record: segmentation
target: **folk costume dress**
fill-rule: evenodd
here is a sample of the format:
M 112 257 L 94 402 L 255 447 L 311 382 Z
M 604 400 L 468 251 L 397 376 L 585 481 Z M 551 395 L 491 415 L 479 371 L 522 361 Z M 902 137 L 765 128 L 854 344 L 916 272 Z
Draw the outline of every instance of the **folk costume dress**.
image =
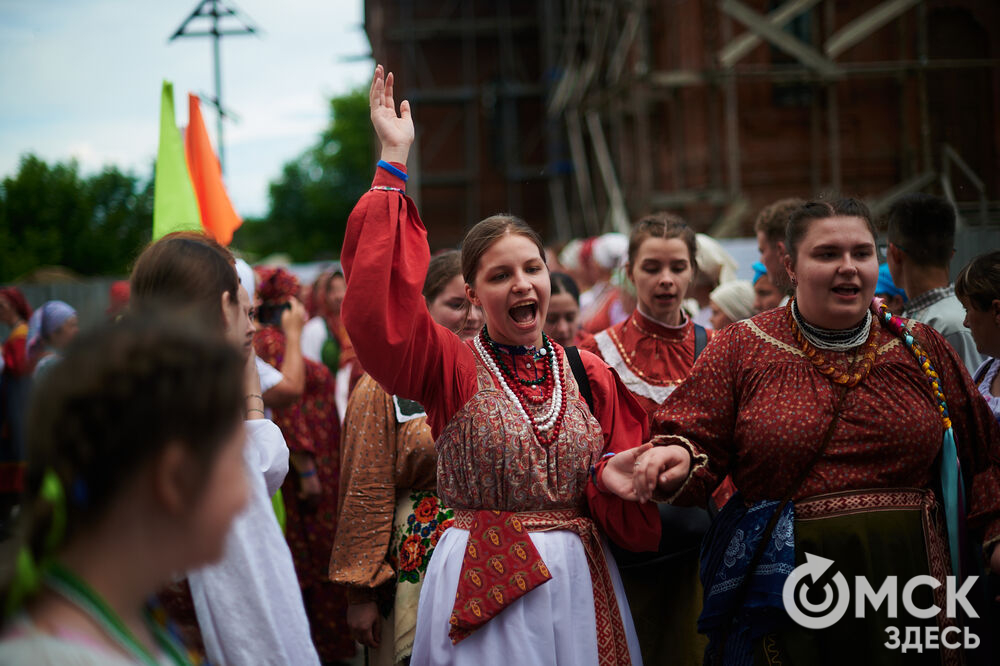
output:
M 760 663 L 806 664 L 825 663 L 958 663 L 954 650 L 928 650 L 921 655 L 886 649 L 887 627 L 921 624 L 911 616 L 889 621 L 882 609 L 858 621 L 850 614 L 828 629 L 813 631 L 799 628 L 785 619 L 781 597 L 782 578 L 804 561 L 806 552 L 833 560 L 849 581 L 863 574 L 877 588 L 889 574 L 903 581 L 920 574 L 934 575 L 942 585 L 915 603 L 923 609 L 937 603 L 944 609 L 944 580 L 950 569 L 936 486 L 943 428 L 939 406 L 925 373 L 901 338 L 873 316 L 865 343 L 849 352 L 818 352 L 797 338 L 789 304 L 737 323 L 717 333 L 688 378 L 657 413 L 654 424 L 654 443 L 685 445 L 693 454 L 691 475 L 672 500 L 681 505 L 701 504 L 730 469 L 750 520 L 731 533 L 717 532 L 703 567 L 717 567 L 702 580 L 707 590 L 702 626 L 708 632 L 729 632 L 725 651 L 738 646 Z M 920 343 L 938 374 L 950 414 L 965 479 L 969 528 L 982 533 L 984 547 L 1000 539 L 1000 430 L 954 350 L 935 330 L 913 321 L 905 323 L 907 332 Z M 842 385 L 831 377 L 855 384 L 846 393 L 830 440 L 777 522 L 749 590 L 756 606 L 727 607 L 734 581 L 741 580 L 759 540 L 763 522 L 752 522 L 754 513 L 776 505 L 813 458 L 833 417 Z M 712 530 L 726 523 L 721 513 Z M 736 506 L 739 493 L 722 512 Z M 733 630 L 724 628 L 735 617 Z M 922 622 L 946 622 L 943 617 Z
M 363 196 L 349 218 L 342 259 L 348 282 L 342 313 L 362 365 L 388 392 L 419 401 L 426 409 L 438 452 L 437 488 L 442 501 L 455 509 L 455 524 L 444 532 L 430 561 L 421 592 L 412 664 L 613 664 L 642 663 L 629 612 L 614 563 L 586 510 L 586 493 L 599 494 L 591 508 L 594 518 L 643 546 L 655 548 L 656 507 L 646 509 L 588 490 L 589 471 L 606 449 L 629 448 L 644 440 L 646 426 L 643 412 L 600 359 L 582 353 L 594 397 L 596 419 L 583 402 L 560 347 L 548 343 L 545 355 L 518 347 L 497 353 L 482 337 L 468 344 L 431 319 L 420 292 L 430 257 L 425 231 L 413 203 L 402 194 L 403 180 L 379 168 L 371 191 Z M 502 389 L 498 357 L 526 381 L 543 378 L 537 385 Z M 539 429 L 536 415 L 548 413 L 555 400 L 559 401 L 553 417 Z M 552 397 L 536 405 L 530 397 L 544 395 L 546 383 Z
M 2 346 L 3 369 L 0 373 L 0 495 L 16 496 L 22 491 L 25 465 L 25 426 L 29 393 L 31 386 L 31 364 L 28 358 L 27 349 L 28 323 L 22 321 L 14 327 Z M 20 296 L 24 308 L 28 307 Z
M 697 632 L 697 619 L 701 610 L 702 590 L 698 580 L 698 541 L 681 535 L 662 534 L 661 539 L 669 540 L 672 536 L 691 545 L 685 550 L 670 548 L 671 558 L 657 558 L 651 563 L 632 562 L 624 556 L 620 557 L 621 571 L 646 664 L 700 663 L 708 640 Z M 598 355 L 616 371 L 625 385 L 644 409 L 651 423 L 655 413 L 669 396 L 689 375 L 695 359 L 695 327 L 689 317 L 678 326 L 668 326 L 644 314 L 637 307 L 625 321 L 599 332 L 581 347 Z M 692 515 L 685 523 L 698 522 Z M 707 528 L 707 514 L 702 520 Z M 714 332 L 706 331 L 708 339 Z
M 330 560 L 329 579 L 346 587 L 349 604 L 376 602 L 383 619 L 381 641 L 368 660 L 374 666 L 403 663 L 412 654 L 420 589 L 432 554 L 445 530 L 453 524 L 453 511 L 442 505 L 436 493 L 437 455 L 424 409 L 418 403 L 387 394 L 367 373 L 358 383 L 348 402 L 341 451 L 341 471 L 338 525 Z
M 695 338 L 694 326 L 688 317 L 680 326 L 668 326 L 645 315 L 637 307 L 625 321 L 597 333 L 580 347 L 599 356 L 609 365 L 615 369 L 625 385 L 642 406 L 650 419 L 663 402 L 688 377 L 694 362 Z M 713 332 L 708 332 L 709 339 Z

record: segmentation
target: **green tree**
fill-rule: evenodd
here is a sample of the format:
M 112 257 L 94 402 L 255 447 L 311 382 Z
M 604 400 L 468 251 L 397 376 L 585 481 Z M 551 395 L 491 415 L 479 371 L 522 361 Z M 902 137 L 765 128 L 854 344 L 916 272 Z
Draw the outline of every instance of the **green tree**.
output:
M 42 265 L 61 265 L 85 275 L 126 274 L 135 256 L 151 236 L 153 187 L 152 177 L 143 183 L 135 175 L 110 167 L 91 177 L 81 177 L 76 161 L 50 165 L 32 154 L 22 157 L 18 172 L 0 183 L 0 281 L 10 281 Z
M 285 164 L 279 178 L 269 185 L 270 210 L 263 220 L 247 220 L 235 234 L 233 245 L 253 255 L 260 256 L 276 252 L 288 253 L 296 262 L 331 258 L 339 256 L 349 212 L 370 183 L 372 149 L 367 90 L 359 89 L 351 93 L 330 99 L 330 123 L 320 136 L 316 144 L 295 159 Z

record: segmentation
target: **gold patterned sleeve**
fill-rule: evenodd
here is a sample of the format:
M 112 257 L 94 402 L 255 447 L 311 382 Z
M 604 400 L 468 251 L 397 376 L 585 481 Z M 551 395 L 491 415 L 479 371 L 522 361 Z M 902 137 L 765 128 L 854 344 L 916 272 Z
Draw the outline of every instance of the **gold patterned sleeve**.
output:
M 348 588 L 349 602 L 356 603 L 374 599 L 376 588 L 392 580 L 396 574 L 387 560 L 395 509 L 395 491 L 394 474 L 396 451 L 396 425 L 391 397 L 368 375 L 364 375 L 352 393 L 347 405 L 341 450 L 341 467 L 338 529 L 335 536 L 329 567 L 329 579 Z

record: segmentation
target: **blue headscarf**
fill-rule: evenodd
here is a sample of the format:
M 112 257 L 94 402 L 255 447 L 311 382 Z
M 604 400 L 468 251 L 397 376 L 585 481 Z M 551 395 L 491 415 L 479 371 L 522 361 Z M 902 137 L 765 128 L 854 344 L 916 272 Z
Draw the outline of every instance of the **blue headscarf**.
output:
M 31 356 L 41 351 L 41 347 L 47 339 L 69 319 L 78 315 L 76 310 L 64 301 L 52 300 L 45 303 L 33 312 L 29 320 L 29 326 L 27 338 L 27 347 L 28 355 Z
M 752 264 L 752 268 L 754 272 L 752 280 L 752 284 L 755 285 L 759 279 L 768 273 L 765 266 L 762 262 L 758 261 Z
M 905 291 L 895 286 L 887 263 L 880 265 L 878 279 L 875 291 L 876 294 L 885 294 L 889 296 L 901 296 L 904 302 L 908 301 Z

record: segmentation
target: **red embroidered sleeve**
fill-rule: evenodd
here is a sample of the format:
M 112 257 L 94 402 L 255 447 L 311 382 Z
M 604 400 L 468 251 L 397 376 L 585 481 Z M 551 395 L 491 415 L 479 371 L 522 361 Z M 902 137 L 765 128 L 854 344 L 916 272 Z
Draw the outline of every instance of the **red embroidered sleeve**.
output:
M 376 188 L 385 187 L 403 189 L 404 182 L 383 169 L 377 169 L 372 190 L 362 196 L 349 217 L 341 259 L 347 280 L 347 289 L 342 308 L 342 318 L 362 366 L 388 393 L 416 400 L 425 406 L 435 436 L 440 433 L 451 417 L 475 391 L 475 362 L 472 351 L 452 332 L 433 322 L 422 295 L 422 289 L 430 257 L 425 228 L 412 201 L 400 192 Z
M 604 453 L 618 453 L 638 446 L 648 438 L 647 414 L 622 383 L 617 374 L 598 357 L 582 350 L 580 355 L 590 381 L 594 404 L 594 415 L 601 424 L 605 440 Z M 588 504 L 593 518 L 605 533 L 622 547 L 635 551 L 655 551 L 658 547 L 661 529 L 658 509 L 653 503 L 640 504 L 622 499 L 612 494 L 600 491 L 592 479 L 586 489 Z

